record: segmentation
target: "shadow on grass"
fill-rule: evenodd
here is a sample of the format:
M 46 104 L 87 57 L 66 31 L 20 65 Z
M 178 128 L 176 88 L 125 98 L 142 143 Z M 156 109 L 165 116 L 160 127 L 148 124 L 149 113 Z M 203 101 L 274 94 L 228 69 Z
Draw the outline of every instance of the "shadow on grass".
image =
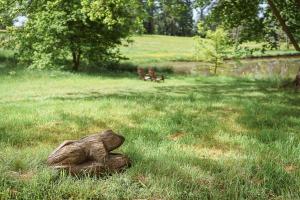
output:
M 137 69 L 139 67 L 145 68 L 146 72 L 149 67 L 142 66 L 138 66 L 131 63 L 105 63 L 97 65 L 87 65 L 83 63 L 79 71 L 77 72 L 72 71 L 71 64 L 70 62 L 66 67 L 60 70 L 67 72 L 73 72 L 71 73 L 86 75 L 95 77 L 100 76 L 104 76 L 108 78 L 138 78 Z M 10 73 L 20 72 L 24 72 L 25 69 L 27 69 L 26 64 L 20 64 L 13 56 L 1 55 L 0 53 L 0 74 L 6 75 Z M 163 74 L 167 76 L 174 73 L 172 69 L 167 67 L 153 67 L 158 74 Z M 36 73 L 40 73 L 40 70 L 36 70 Z M 35 72 L 35 69 L 31 69 L 31 71 Z M 45 68 L 44 71 L 48 71 Z
M 137 111 L 127 116 L 139 127 L 132 127 L 126 123 L 113 118 L 118 129 L 125 133 L 128 143 L 132 146 L 124 148 L 127 154 L 133 159 L 136 173 L 152 177 L 156 180 L 164 179 L 166 185 L 171 184 L 175 191 L 179 191 L 178 199 L 205 198 L 209 199 L 226 197 L 230 199 L 251 198 L 268 198 L 270 194 L 278 196 L 289 193 L 296 194 L 299 185 L 298 176 L 286 172 L 282 169 L 282 165 L 289 162 L 294 162 L 295 156 L 291 155 L 281 158 L 285 155 L 286 149 L 293 149 L 300 141 L 300 98 L 299 93 L 279 88 L 277 83 L 264 80 L 241 80 L 237 79 L 224 82 L 211 81 L 207 80 L 197 81 L 191 85 L 169 86 L 160 85 L 153 91 L 145 91 L 141 93 L 133 90 L 121 91 L 110 94 L 104 94 L 100 92 L 80 92 L 51 97 L 44 100 L 63 101 L 68 104 L 74 101 L 92 101 L 96 103 L 104 99 L 114 100 L 140 106 L 146 110 Z M 260 152 L 258 147 L 252 145 L 250 150 L 258 157 L 254 160 L 235 160 L 231 162 L 214 160 L 209 158 L 202 158 L 198 156 L 185 154 L 182 150 L 163 147 L 169 144 L 166 140 L 166 135 L 179 131 L 187 132 L 191 139 L 186 145 L 191 145 L 197 142 L 212 137 L 212 143 L 216 143 L 213 136 L 223 129 L 226 118 L 237 113 L 237 117 L 234 122 L 244 127 L 246 131 L 238 133 L 249 139 L 255 140 L 255 144 L 263 146 L 267 150 Z M 88 125 L 107 126 L 107 122 L 84 114 L 74 115 L 70 113 L 60 113 L 57 118 L 65 123 L 75 124 L 83 134 Z M 16 143 L 24 143 L 28 140 L 39 142 L 45 142 L 58 136 L 54 134 L 51 136 L 52 127 L 48 133 L 49 137 L 37 138 L 30 136 L 16 139 Z M 8 140 L 14 140 L 14 125 L 8 126 L 10 128 L 0 127 L 0 131 L 5 132 L 5 137 L 0 139 L 4 143 Z M 198 173 L 202 173 L 213 179 L 199 178 Z M 229 127 L 229 136 L 236 136 L 235 132 Z M 63 134 L 67 127 L 63 127 L 59 132 Z M 273 143 L 279 146 L 279 150 L 274 148 Z M 140 137 L 141 144 L 135 144 Z M 151 111 L 146 116 L 147 109 Z M 68 137 L 75 137 L 69 133 Z M 146 149 L 143 153 L 142 148 Z
M 76 93 L 71 93 L 60 96 L 50 97 L 49 100 L 71 101 L 76 100 L 99 101 L 103 99 L 117 99 L 127 101 L 141 105 L 151 105 L 151 110 L 154 110 L 166 113 L 167 117 L 171 119 L 170 123 L 177 123 L 180 127 L 180 123 L 186 119 L 190 119 L 197 118 L 198 115 L 187 112 L 183 109 L 176 107 L 177 104 L 182 104 L 187 107 L 187 110 L 194 110 L 193 106 L 198 103 L 205 104 L 202 108 L 198 106 L 195 108 L 206 112 L 215 114 L 224 112 L 224 116 L 215 116 L 218 117 L 226 117 L 226 115 L 234 114 L 234 110 L 226 110 L 226 107 L 232 108 L 238 108 L 239 112 L 236 121 L 247 129 L 249 137 L 257 138 L 259 141 L 267 143 L 278 140 L 286 140 L 290 137 L 289 132 L 294 132 L 300 129 L 300 94 L 292 91 L 286 91 L 277 87 L 277 85 L 264 80 L 250 81 L 235 80 L 225 83 L 207 83 L 203 82 L 196 85 L 178 86 L 161 86 L 157 87 L 155 92 L 146 91 L 141 94 L 131 90 L 110 94 L 104 94 L 100 92 Z M 170 113 L 170 105 L 174 105 L 174 111 L 178 110 L 178 112 Z M 300 141 L 300 135 L 294 136 Z M 210 128 L 217 126 L 210 124 Z M 140 115 L 135 118 L 140 118 Z M 218 118 L 213 119 L 218 121 Z
M 143 68 L 147 71 L 148 67 L 149 69 L 151 67 L 143 66 L 135 65 L 135 64 L 128 62 L 106 62 L 108 63 L 93 64 L 87 65 L 83 63 L 80 70 L 77 72 L 73 73 L 84 74 L 91 76 L 95 76 L 104 75 L 111 78 L 130 77 L 137 77 L 137 69 L 139 68 Z M 172 69 L 168 67 L 158 67 L 152 66 L 152 68 L 154 68 L 157 73 L 162 74 L 168 75 L 174 73 Z M 70 67 L 65 69 L 67 71 L 71 71 Z
M 153 182 L 160 182 L 166 184 L 174 191 L 181 191 L 174 196 L 179 199 L 247 199 L 252 198 L 257 199 L 261 198 L 264 199 L 269 197 L 269 195 L 279 196 L 288 191 L 293 195 L 297 196 L 298 185 L 297 177 L 279 170 L 271 164 L 267 160 L 262 163 L 251 162 L 242 160 L 236 160 L 231 163 L 221 162 L 207 158 L 200 158 L 194 155 L 188 155 L 183 153 L 170 150 L 167 154 L 158 154 L 154 157 L 148 157 L 140 153 L 138 149 L 133 153 L 129 153 L 134 160 L 133 167 L 136 163 L 138 165 L 135 170 L 138 171 L 141 176 L 145 175 L 154 178 Z

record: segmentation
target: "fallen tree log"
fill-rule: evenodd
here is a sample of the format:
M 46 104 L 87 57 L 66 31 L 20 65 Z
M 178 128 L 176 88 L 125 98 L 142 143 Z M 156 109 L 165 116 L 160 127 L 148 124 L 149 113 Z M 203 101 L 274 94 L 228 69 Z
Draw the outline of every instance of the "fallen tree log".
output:
M 73 140 L 64 142 L 51 153 L 47 161 L 48 165 L 55 169 L 68 171 L 70 174 L 75 175 L 85 173 L 93 175 L 99 175 L 109 173 L 117 172 L 121 171 L 130 166 L 130 161 L 128 157 L 124 155 L 111 153 L 110 152 L 115 149 L 122 145 L 124 141 L 124 137 L 115 133 L 111 130 L 106 130 L 101 133 L 97 133 L 83 138 L 79 140 Z

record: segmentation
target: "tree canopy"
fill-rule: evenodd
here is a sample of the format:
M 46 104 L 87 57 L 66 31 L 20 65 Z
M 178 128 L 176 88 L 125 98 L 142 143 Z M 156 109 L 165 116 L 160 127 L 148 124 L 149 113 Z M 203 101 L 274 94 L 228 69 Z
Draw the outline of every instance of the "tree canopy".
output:
M 224 58 L 228 56 L 230 52 L 228 48 L 229 44 L 228 34 L 222 27 L 218 27 L 215 31 L 208 30 L 205 34 L 206 34 L 206 38 L 204 39 L 199 36 L 195 38 L 196 40 L 196 56 L 197 60 L 204 61 L 206 61 L 213 64 L 214 66 L 214 74 L 217 74 L 217 70 L 219 66 L 223 63 Z M 198 30 L 202 33 L 202 31 L 201 22 L 198 26 Z
M 20 0 L 15 1 L 1 0 L 0 8 L 2 11 L 1 18 L 3 22 L 6 15 L 13 19 L 19 16 L 26 16 L 26 24 L 22 27 L 9 26 L 8 29 L 11 34 L 9 45 L 14 47 L 21 60 L 30 63 L 30 67 L 36 67 L 41 68 L 58 66 L 66 64 L 68 58 L 72 58 L 73 66 L 73 70 L 78 70 L 81 60 L 88 62 L 97 62 L 114 58 L 118 56 L 117 46 L 121 44 L 123 39 L 125 39 L 135 30 L 139 20 L 138 16 L 139 4 L 134 0 L 57 0 L 53 1 L 41 0 L 24 1 Z
M 190 0 L 141 0 L 142 7 L 144 11 L 144 25 L 145 33 L 150 34 L 176 35 L 183 36 L 188 36 L 192 35 L 194 30 L 193 27 L 194 23 L 193 16 L 193 2 Z
M 265 40 L 271 43 L 279 36 L 275 32 L 282 28 L 297 50 L 300 50 L 298 46 L 300 38 L 300 14 L 298 4 L 298 0 L 287 0 L 285 1 L 277 0 L 221 0 L 217 1 L 213 0 L 197 0 L 197 6 L 201 8 L 210 6 L 210 12 L 205 20 L 210 26 L 213 24 L 222 24 L 227 30 L 240 32 L 238 33 L 240 42 L 247 40 Z

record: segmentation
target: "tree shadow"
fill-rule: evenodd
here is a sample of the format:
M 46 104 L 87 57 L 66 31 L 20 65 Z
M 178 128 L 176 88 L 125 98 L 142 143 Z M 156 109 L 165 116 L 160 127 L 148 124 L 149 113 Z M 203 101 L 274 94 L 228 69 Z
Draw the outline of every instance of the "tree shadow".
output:
M 237 195 L 242 198 L 253 195 L 257 198 L 261 198 L 260 194 L 267 195 L 268 190 L 272 191 L 278 196 L 283 193 L 280 187 L 288 191 L 290 186 L 292 192 L 297 186 L 296 176 L 280 171 L 277 166 L 282 165 L 273 161 L 270 166 L 271 158 L 266 158 L 264 162 L 248 160 L 219 161 L 208 158 L 203 158 L 170 148 L 158 149 L 166 144 L 172 146 L 171 141 L 166 141 L 166 135 L 179 131 L 186 131 L 193 140 L 188 142 L 180 141 L 184 145 L 190 145 L 206 139 L 211 141 L 210 146 L 216 143 L 227 146 L 213 137 L 220 130 L 224 130 L 223 124 L 230 115 L 238 114 L 234 122 L 246 128 L 241 134 L 247 138 L 255 140 L 257 144 L 266 145 L 276 142 L 283 144 L 291 138 L 290 132 L 294 132 L 294 143 L 299 145 L 300 115 L 300 97 L 298 93 L 278 87 L 277 83 L 264 80 L 245 80 L 235 79 L 230 81 L 216 82 L 209 80 L 196 81 L 188 85 L 158 86 L 152 91 L 138 91 L 132 90 L 116 91 L 106 95 L 100 92 L 76 92 L 53 96 L 43 99 L 50 101 L 80 101 L 80 100 L 97 102 L 104 99 L 114 100 L 140 106 L 144 109 L 126 116 L 139 126 L 133 128 L 125 122 L 114 118 L 117 129 L 124 133 L 128 142 L 123 149 L 133 160 L 133 165 L 135 172 L 150 176 L 157 180 L 164 178 L 166 184 L 172 183 L 175 191 L 186 191 L 178 195 L 178 199 L 199 198 L 207 197 L 209 199 L 225 197 L 233 198 Z M 58 118 L 65 123 L 71 122 L 80 127 L 80 136 L 92 124 L 101 127 L 108 126 L 106 122 L 85 114 L 60 113 Z M 192 176 L 198 172 L 211 177 L 213 181 Z M 264 183 L 256 183 L 251 179 L 258 178 L 264 179 Z M 230 136 L 236 134 L 231 126 L 227 131 Z M 35 141 L 46 141 L 50 138 L 46 137 Z M 140 137 L 142 144 L 134 144 Z M 255 146 L 248 150 L 256 151 Z M 232 189 L 233 184 L 238 191 Z M 52 139 L 58 136 L 52 134 Z M 148 109 L 152 112 L 145 114 Z M 143 148 L 150 153 L 140 150 Z M 155 121 L 158 117 L 161 121 Z M 68 137 L 74 136 L 69 133 Z M 290 185 L 283 184 L 284 181 Z M 218 122 L 221 118 L 224 121 Z M 257 155 L 262 156 L 262 152 Z M 262 168 L 263 171 L 256 170 Z
M 183 109 L 174 114 L 170 114 L 168 105 L 184 102 L 188 108 L 199 102 L 205 104 L 206 111 L 213 113 L 224 112 L 225 107 L 235 107 L 239 108 L 240 112 L 235 122 L 240 124 L 249 130 L 247 135 L 254 137 L 261 141 L 263 139 L 256 133 L 262 130 L 266 132 L 273 132 L 270 134 L 275 134 L 276 130 L 281 130 L 278 132 L 297 132 L 300 127 L 299 119 L 300 115 L 300 94 L 289 90 L 285 90 L 281 88 L 275 83 L 265 80 L 258 80 L 254 81 L 237 79 L 232 81 L 219 83 L 206 82 L 204 81 L 195 85 L 165 86 L 156 87 L 154 91 L 145 91 L 141 93 L 133 90 L 122 91 L 118 91 L 111 94 L 104 94 L 100 92 L 87 92 L 69 93 L 62 96 L 49 97 L 50 100 L 59 100 L 63 101 L 78 100 L 97 101 L 103 99 L 112 99 L 125 100 L 140 105 L 151 105 L 153 110 L 169 113 L 165 117 L 172 119 L 175 124 L 178 118 L 178 123 L 186 118 L 194 118 L 198 116 L 190 113 L 185 113 Z M 288 139 L 288 134 L 282 137 L 278 137 L 278 139 Z M 232 111 L 226 111 L 230 115 Z M 215 106 L 222 103 L 222 106 Z M 296 138 L 300 138 L 297 134 Z M 140 118 L 141 116 L 135 117 Z

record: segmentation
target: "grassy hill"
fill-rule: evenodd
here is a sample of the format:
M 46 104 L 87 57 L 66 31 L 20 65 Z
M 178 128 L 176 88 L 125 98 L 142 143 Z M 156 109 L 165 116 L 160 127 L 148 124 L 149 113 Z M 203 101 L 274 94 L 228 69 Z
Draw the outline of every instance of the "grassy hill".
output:
M 128 45 L 130 46 L 121 48 L 123 55 L 129 58 L 131 62 L 139 64 L 156 63 L 168 61 L 183 60 L 191 60 L 193 56 L 194 52 L 194 39 L 191 37 L 179 37 L 171 36 L 149 35 L 145 35 L 141 36 L 136 36 L 132 37 L 133 42 Z
M 140 36 L 136 36 L 132 37 L 133 42 L 127 47 L 122 47 L 121 50 L 122 54 L 130 59 L 129 62 L 139 65 L 149 65 L 153 64 L 164 65 L 172 65 L 172 62 L 183 61 L 193 61 L 195 53 L 195 39 L 192 37 L 178 37 L 172 36 L 150 35 L 144 35 Z M 286 55 L 293 54 L 297 53 L 291 45 L 288 50 L 285 44 L 282 44 L 280 50 L 267 50 L 264 55 L 260 52 L 255 52 L 252 56 L 267 56 Z M 261 48 L 263 44 L 259 43 L 250 42 L 242 45 L 246 47 L 257 48 Z

